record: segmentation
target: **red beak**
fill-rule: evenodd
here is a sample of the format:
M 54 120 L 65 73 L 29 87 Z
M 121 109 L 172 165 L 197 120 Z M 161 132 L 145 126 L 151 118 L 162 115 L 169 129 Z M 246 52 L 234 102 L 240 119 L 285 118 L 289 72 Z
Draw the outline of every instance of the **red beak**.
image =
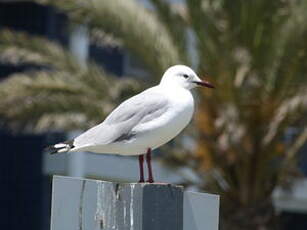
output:
M 212 84 L 206 81 L 195 81 L 193 82 L 200 86 L 211 88 L 215 88 Z

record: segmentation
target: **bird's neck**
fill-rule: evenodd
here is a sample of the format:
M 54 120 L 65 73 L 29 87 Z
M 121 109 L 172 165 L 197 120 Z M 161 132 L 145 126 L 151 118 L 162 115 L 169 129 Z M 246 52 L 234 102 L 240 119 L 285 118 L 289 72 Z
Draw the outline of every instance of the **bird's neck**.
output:
M 191 91 L 177 84 L 170 84 L 164 83 L 166 84 L 159 84 L 158 87 L 166 94 L 173 97 L 179 97 L 177 98 L 186 97 L 192 97 Z
M 165 88 L 169 90 L 185 90 L 189 91 L 189 90 L 183 87 L 183 86 L 176 82 L 162 81 L 161 81 L 159 85 L 159 87 L 161 87 Z

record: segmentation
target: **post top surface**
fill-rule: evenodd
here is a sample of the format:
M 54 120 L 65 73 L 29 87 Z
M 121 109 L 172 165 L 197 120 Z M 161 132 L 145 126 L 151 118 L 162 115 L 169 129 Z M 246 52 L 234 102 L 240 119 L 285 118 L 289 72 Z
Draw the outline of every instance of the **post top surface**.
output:
M 85 181 L 89 181 L 99 183 L 113 184 L 130 185 L 137 185 L 143 187 L 162 187 L 166 186 L 171 187 L 175 187 L 181 189 L 183 189 L 183 186 L 179 185 L 158 182 L 154 183 L 133 183 L 125 182 L 107 181 L 97 179 L 93 179 L 76 177 L 62 176 L 58 175 L 54 175 L 53 178 L 53 180 L 72 180 Z

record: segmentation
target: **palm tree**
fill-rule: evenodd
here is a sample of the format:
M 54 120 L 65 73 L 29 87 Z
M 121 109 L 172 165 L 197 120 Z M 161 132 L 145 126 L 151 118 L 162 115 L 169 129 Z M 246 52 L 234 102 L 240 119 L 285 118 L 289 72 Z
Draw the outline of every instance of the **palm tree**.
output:
M 218 193 L 222 198 L 222 229 L 272 229 L 276 227 L 271 197 L 273 190 L 289 179 L 296 167 L 296 154 L 307 139 L 306 115 L 307 101 L 307 86 L 305 73 L 307 69 L 307 44 L 305 40 L 307 34 L 306 19 L 307 2 L 296 0 L 257 1 L 189 0 L 182 4 L 174 5 L 162 0 L 150 0 L 154 11 L 149 11 L 134 1 L 106 0 L 36 0 L 43 4 L 50 4 L 67 13 L 71 20 L 78 23 L 86 23 L 90 30 L 110 34 L 121 41 L 124 47 L 141 60 L 153 76 L 159 76 L 170 65 L 179 62 L 195 66 L 199 73 L 206 76 L 210 72 L 210 79 L 218 88 L 213 92 L 203 91 L 200 96 L 200 104 L 196 119 L 196 125 L 198 129 L 196 151 L 186 150 L 186 154 L 176 151 L 165 160 L 172 165 L 178 167 L 188 165 L 202 181 L 196 185 L 201 189 Z M 284 136 L 290 126 L 297 127 L 297 133 L 288 144 L 283 141 Z M 7 94 L 1 97 L 0 106 L 8 98 Z M 25 85 L 22 81 L 15 79 L 14 85 Z M 34 91 L 30 90 L 23 95 L 31 95 Z M 9 113 L 5 111 L 2 115 L 9 118 Z M 85 115 L 84 119 L 92 120 L 91 116 Z M 25 119 L 17 123 L 28 124 Z M 31 113 L 22 113 L 22 108 L 19 113 L 31 115 Z M 31 121 L 36 124 L 35 116 Z M 75 79 L 71 74 L 68 78 Z M 55 105 L 55 111 L 60 112 Z M 188 185 L 194 182 L 186 181 Z M 4 91 L 1 86 L 0 93 Z
M 94 63 L 90 62 L 81 65 L 70 53 L 59 45 L 55 43 L 42 38 L 28 35 L 24 33 L 7 30 L 0 31 L 0 41 L 1 61 L 7 63 L 17 65 L 26 63 L 38 66 L 41 68 L 36 68 L 20 73 L 16 73 L 0 83 L 0 115 L 4 124 L 9 124 L 14 130 L 18 130 L 40 132 L 52 129 L 55 130 L 66 130 L 83 129 L 88 128 L 101 121 L 121 99 L 126 98 L 140 88 L 139 84 L 134 80 L 127 78 L 119 80 L 104 71 Z M 19 106 L 10 106 L 15 104 Z

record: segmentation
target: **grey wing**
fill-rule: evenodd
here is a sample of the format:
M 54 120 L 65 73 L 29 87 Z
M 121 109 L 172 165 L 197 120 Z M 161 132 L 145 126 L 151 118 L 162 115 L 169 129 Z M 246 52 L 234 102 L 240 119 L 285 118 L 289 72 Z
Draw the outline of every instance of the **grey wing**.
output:
M 148 122 L 157 118 L 163 114 L 168 108 L 168 101 L 163 94 L 147 90 L 142 93 L 135 96 L 125 101 L 121 104 L 100 124 L 90 129 L 75 139 L 74 144 L 75 146 L 96 145 L 102 145 L 124 140 L 135 135 L 131 130 L 139 124 Z

